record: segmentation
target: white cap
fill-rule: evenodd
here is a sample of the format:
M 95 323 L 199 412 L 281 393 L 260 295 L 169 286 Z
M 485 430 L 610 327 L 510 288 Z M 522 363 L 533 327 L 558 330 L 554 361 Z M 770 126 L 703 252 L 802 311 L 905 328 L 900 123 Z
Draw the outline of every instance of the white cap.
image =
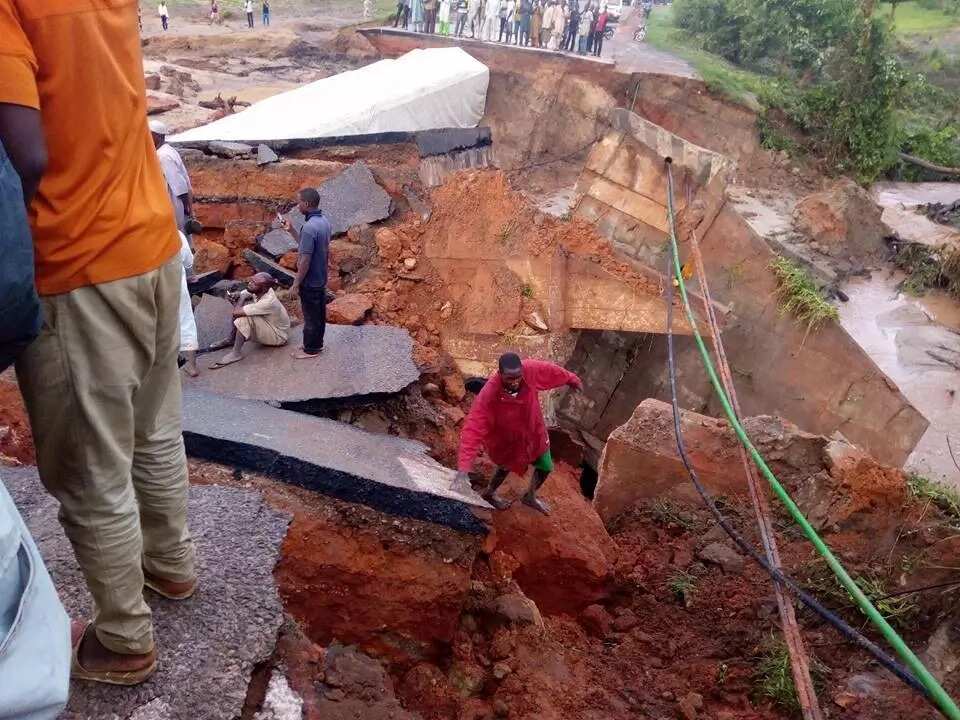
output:
M 150 132 L 158 135 L 165 136 L 169 134 L 169 130 L 165 123 L 159 120 L 149 120 L 148 125 Z

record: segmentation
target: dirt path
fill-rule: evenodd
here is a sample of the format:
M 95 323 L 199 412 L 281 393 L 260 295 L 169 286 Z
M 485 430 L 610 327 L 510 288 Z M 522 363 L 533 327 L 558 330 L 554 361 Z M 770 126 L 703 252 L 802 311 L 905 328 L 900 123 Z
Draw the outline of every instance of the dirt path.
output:
M 632 37 L 639 25 L 640 14 L 632 8 L 626 8 L 619 27 L 613 38 L 605 42 L 603 56 L 613 60 L 619 70 L 626 72 L 640 72 L 671 75 L 690 78 L 698 78 L 695 69 L 685 61 L 668 53 L 656 49 L 646 43 L 635 42 Z

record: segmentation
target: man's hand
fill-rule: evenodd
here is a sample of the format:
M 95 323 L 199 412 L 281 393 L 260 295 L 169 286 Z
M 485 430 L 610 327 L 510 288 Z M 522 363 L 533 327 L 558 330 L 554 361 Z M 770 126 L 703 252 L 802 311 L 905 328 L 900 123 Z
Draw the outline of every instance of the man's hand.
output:
M 581 391 L 583 387 L 582 382 L 578 377 L 576 380 L 572 380 L 568 385 L 572 392 L 577 392 Z
M 233 310 L 232 315 L 234 319 L 245 317 L 246 313 L 244 312 L 243 307 L 238 307 Z

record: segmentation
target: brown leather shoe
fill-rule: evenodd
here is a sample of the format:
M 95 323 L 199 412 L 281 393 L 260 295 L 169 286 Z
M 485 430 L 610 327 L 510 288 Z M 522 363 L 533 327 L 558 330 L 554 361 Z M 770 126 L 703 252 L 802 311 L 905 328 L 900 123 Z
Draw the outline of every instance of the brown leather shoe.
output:
M 72 655 L 71 679 L 90 681 L 116 685 L 129 686 L 140 684 L 150 677 L 157 668 L 157 654 L 155 648 L 148 653 L 128 655 L 114 652 L 104 647 L 99 641 L 95 633 L 88 632 L 93 624 L 81 621 L 72 621 L 71 626 Z
M 176 582 L 159 577 L 144 570 L 144 585 L 163 597 L 172 600 L 184 600 L 190 598 L 195 592 L 197 585 L 197 579 L 181 582 Z

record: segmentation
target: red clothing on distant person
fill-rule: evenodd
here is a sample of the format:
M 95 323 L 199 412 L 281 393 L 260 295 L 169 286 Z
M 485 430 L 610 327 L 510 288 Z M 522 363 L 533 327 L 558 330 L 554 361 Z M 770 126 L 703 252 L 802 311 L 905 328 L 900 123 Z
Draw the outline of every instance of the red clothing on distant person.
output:
M 603 32 L 605 28 L 608 23 L 609 14 L 605 11 L 599 15 L 596 21 L 594 28 L 595 32 Z
M 538 393 L 567 385 L 579 388 L 582 384 L 577 375 L 549 362 L 536 360 L 525 360 L 521 363 L 524 381 L 518 394 L 514 397 L 504 391 L 499 372 L 492 375 L 476 398 L 462 431 L 458 459 L 458 470 L 468 473 L 481 449 L 485 448 L 491 460 L 498 465 L 520 474 L 548 449 L 548 437 Z

